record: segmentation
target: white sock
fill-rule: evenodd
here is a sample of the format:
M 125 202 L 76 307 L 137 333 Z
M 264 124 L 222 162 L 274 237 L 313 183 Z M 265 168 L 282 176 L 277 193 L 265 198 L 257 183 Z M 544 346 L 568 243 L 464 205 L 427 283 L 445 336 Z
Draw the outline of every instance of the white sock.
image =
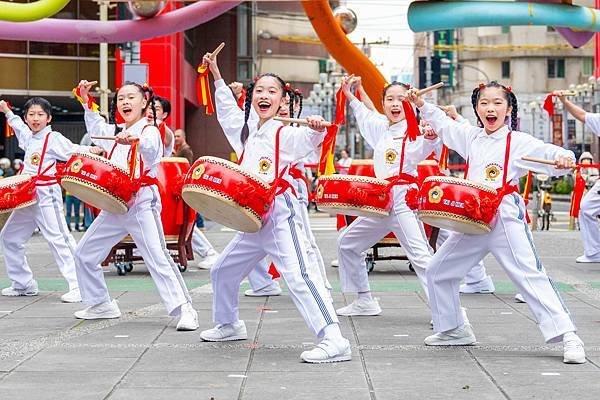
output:
M 368 292 L 358 292 L 358 299 L 365 299 L 372 300 L 372 295 L 370 291 L 366 291 Z
M 321 333 L 324 339 L 338 340 L 338 339 L 342 338 L 342 336 L 340 328 L 338 323 L 333 323 L 324 327 Z

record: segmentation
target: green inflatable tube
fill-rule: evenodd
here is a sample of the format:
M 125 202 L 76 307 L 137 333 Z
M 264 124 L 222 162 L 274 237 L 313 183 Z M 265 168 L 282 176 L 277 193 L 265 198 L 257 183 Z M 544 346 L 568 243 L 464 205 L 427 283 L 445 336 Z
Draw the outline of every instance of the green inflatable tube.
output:
M 0 20 L 15 22 L 24 22 L 35 21 L 52 16 L 60 11 L 68 4 L 70 0 L 39 0 L 32 3 L 15 3 L 4 1 L 0 1 Z
M 562 4 L 547 4 L 532 2 L 473 1 L 418 1 L 410 4 L 408 12 L 408 22 L 411 29 L 415 32 L 432 31 L 468 27 L 493 26 L 540 25 L 571 28 L 577 30 L 600 32 L 600 12 L 592 8 Z

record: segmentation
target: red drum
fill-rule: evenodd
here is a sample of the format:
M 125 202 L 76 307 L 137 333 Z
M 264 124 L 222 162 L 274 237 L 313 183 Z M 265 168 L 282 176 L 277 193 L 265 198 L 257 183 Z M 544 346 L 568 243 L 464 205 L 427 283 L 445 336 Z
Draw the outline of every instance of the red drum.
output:
M 128 204 L 134 193 L 131 188 L 131 181 L 127 171 L 106 158 L 90 153 L 74 153 L 66 165 L 60 182 L 63 188 L 82 201 L 100 209 L 116 214 L 125 214 L 128 210 Z
M 243 169 L 238 165 L 229 161 L 214 157 L 207 156 L 198 158 L 185 176 L 182 193 L 184 201 L 203 216 L 232 229 L 245 232 L 255 232 L 259 231 L 270 209 L 273 200 L 270 194 L 270 185 L 257 176 Z
M 316 202 L 320 210 L 334 213 L 357 216 L 376 217 L 383 217 L 388 216 L 393 204 L 392 197 L 388 186 L 389 182 L 385 180 L 365 176 L 343 175 L 325 175 L 320 177 L 317 189 Z
M 373 159 L 353 159 L 348 171 L 348 175 L 357 175 L 371 177 L 375 177 L 374 164 Z
M 31 175 L 17 175 L 1 179 L 0 180 L 0 214 L 9 213 L 14 210 L 31 206 L 37 202 L 35 186 Z
M 161 198 L 162 208 L 161 217 L 164 234 L 167 241 L 174 241 L 178 240 L 184 218 L 184 203 L 182 197 L 182 188 L 185 175 L 190 168 L 189 162 L 186 158 L 178 157 L 163 157 L 159 165 L 157 176 L 159 193 Z M 192 208 L 186 207 L 187 213 L 187 221 L 185 229 L 185 237 L 187 237 L 193 229 L 196 217 L 196 213 Z
M 425 223 L 437 227 L 468 234 L 484 234 L 491 231 L 498 205 L 497 198 L 497 193 L 495 189 L 486 185 L 460 178 L 440 176 L 433 176 L 425 179 L 418 196 L 418 217 Z
M 441 170 L 440 170 L 438 162 L 435 160 L 424 160 L 419 162 L 417 166 L 417 180 L 419 188 L 423 183 L 426 178 L 432 176 L 442 176 Z

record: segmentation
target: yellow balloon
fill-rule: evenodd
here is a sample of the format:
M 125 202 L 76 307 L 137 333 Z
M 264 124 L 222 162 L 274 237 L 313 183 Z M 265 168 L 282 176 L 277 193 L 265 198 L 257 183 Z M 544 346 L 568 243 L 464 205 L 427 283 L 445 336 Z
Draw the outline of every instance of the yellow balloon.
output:
M 25 22 L 34 21 L 49 17 L 57 13 L 61 10 L 68 4 L 70 0 L 39 0 L 32 3 L 16 3 L 4 1 L 0 1 L 0 20 L 16 22 Z

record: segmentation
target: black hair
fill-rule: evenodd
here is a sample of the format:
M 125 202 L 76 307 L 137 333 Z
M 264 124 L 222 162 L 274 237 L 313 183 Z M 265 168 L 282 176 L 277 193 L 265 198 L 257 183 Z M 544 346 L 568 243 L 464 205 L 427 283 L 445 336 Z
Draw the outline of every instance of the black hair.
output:
M 25 102 L 24 109 L 24 115 L 27 115 L 28 111 L 32 106 L 36 105 L 40 106 L 45 113 L 50 117 L 52 116 L 52 107 L 50 102 L 44 98 L 40 97 L 33 97 L 29 99 Z
M 148 100 L 146 107 L 142 111 L 142 115 L 146 110 L 149 105 L 154 115 L 156 115 L 155 102 L 155 97 L 152 88 L 146 85 L 143 86 L 137 83 L 129 81 L 125 81 L 121 87 L 128 86 L 133 86 L 137 88 L 144 98 Z M 109 123 L 115 125 L 115 135 L 122 131 L 122 128 L 118 126 L 116 121 L 117 103 L 117 99 L 120 88 L 116 90 L 109 108 Z M 154 126 L 157 126 L 156 118 L 154 118 Z
M 244 107 L 245 117 L 244 124 L 240 134 L 240 139 L 244 145 L 249 136 L 249 128 L 247 122 L 249 118 L 252 101 L 254 87 L 256 82 L 263 77 L 268 76 L 275 78 L 280 84 L 283 93 L 283 97 L 288 96 L 290 100 L 290 116 L 293 116 L 294 97 L 294 93 L 290 87 L 284 81 L 281 77 L 273 73 L 264 73 L 256 78 L 246 89 L 246 98 L 244 103 Z
M 393 81 L 385 86 L 382 93 L 382 98 L 385 99 L 386 94 L 389 89 L 394 86 L 398 86 L 402 87 L 407 90 L 411 88 L 411 87 L 409 84 L 400 82 L 398 81 Z
M 167 115 L 163 120 L 163 121 L 169 117 L 171 113 L 171 104 L 169 100 L 163 97 L 154 95 L 155 102 L 160 102 L 164 113 L 168 114 Z
M 471 97 L 472 105 L 480 127 L 484 126 L 483 122 L 480 118 L 477 112 L 477 106 L 481 91 L 486 88 L 493 87 L 502 89 L 508 104 L 512 108 L 510 118 L 511 126 L 511 130 L 516 130 L 518 122 L 518 102 L 516 96 L 512 91 L 512 89 L 505 86 L 501 84 L 496 81 L 492 81 L 487 84 L 481 84 L 473 90 Z
M 297 113 L 296 118 L 300 118 L 302 112 L 303 106 L 303 96 L 300 90 L 295 88 L 294 93 L 294 102 L 293 100 L 294 105 L 297 104 L 299 108 Z

